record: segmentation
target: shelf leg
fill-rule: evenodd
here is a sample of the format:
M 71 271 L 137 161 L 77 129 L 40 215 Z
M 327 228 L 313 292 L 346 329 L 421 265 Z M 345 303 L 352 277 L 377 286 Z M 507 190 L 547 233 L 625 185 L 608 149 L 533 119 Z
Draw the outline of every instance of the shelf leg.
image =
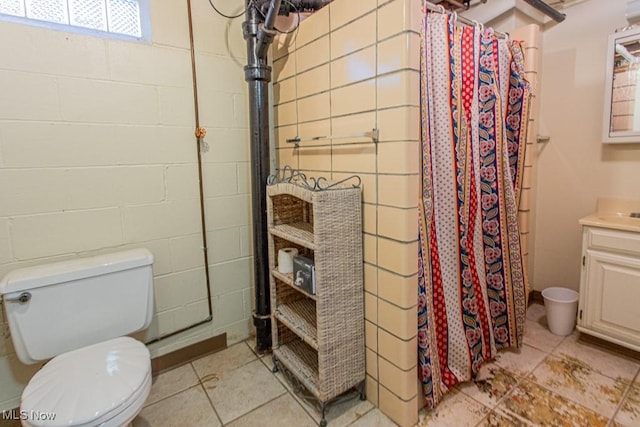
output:
M 277 363 L 278 363 L 277 359 L 275 355 L 276 354 L 272 354 L 272 358 L 273 364 L 272 373 L 277 373 L 279 370 Z
M 363 380 L 360 384 L 359 396 L 361 401 L 365 401 L 367 399 L 366 396 L 366 380 Z
M 321 408 L 322 418 L 320 423 L 320 427 L 325 427 L 327 426 L 327 422 L 325 418 L 326 407 L 326 403 L 325 402 L 321 402 Z

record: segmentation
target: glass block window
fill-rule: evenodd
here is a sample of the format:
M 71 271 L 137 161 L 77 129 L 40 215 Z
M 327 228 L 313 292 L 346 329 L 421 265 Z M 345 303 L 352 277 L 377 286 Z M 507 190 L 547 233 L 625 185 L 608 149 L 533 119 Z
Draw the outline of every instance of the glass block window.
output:
M 143 34 L 143 13 L 147 12 L 141 7 L 141 3 L 146 7 L 146 0 L 0 0 L 0 17 L 15 18 L 19 21 L 36 21 L 75 28 L 106 32 L 111 34 L 142 38 Z

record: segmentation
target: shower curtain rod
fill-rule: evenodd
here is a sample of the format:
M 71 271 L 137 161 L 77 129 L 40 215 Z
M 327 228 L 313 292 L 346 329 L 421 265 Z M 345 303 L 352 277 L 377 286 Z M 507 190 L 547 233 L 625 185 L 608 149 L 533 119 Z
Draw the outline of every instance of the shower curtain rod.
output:
M 428 10 L 433 12 L 446 14 L 445 13 L 454 15 L 455 21 L 470 26 L 479 26 L 483 27 L 483 24 L 473 20 L 461 16 L 454 12 L 450 12 L 441 5 L 437 5 L 429 1 L 425 0 L 422 2 Z M 507 39 L 509 38 L 509 34 L 493 30 L 496 37 Z

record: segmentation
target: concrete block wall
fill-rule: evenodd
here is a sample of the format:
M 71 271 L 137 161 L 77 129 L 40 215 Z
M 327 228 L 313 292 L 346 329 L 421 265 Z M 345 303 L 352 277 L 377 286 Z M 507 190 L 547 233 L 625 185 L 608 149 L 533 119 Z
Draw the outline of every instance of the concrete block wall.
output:
M 417 0 L 364 0 L 356 2 L 337 0 L 302 22 L 297 35 L 281 36 L 274 47 L 276 148 L 279 167 L 289 165 L 308 174 L 338 180 L 356 174 L 361 177 L 363 190 L 363 226 L 366 338 L 367 397 L 398 424 L 407 426 L 416 424 L 421 401 L 417 378 L 417 210 L 419 175 L 419 57 L 421 2 Z M 285 142 L 287 138 L 362 133 L 380 128 L 380 141 L 377 145 L 367 138 L 332 139 L 301 143 L 298 149 Z
M 137 247 L 147 247 L 154 253 L 155 313 L 151 328 L 141 337 L 148 340 L 170 333 L 208 317 L 199 203 L 191 59 L 186 2 L 149 2 L 152 38 L 150 42 L 128 42 L 0 21 L 0 213 L 0 277 L 14 268 Z M 249 235 L 248 150 L 245 86 L 242 69 L 245 53 L 239 19 L 231 22 L 216 15 L 207 2 L 193 1 L 193 10 L 201 125 L 207 129 L 208 152 L 202 154 L 205 179 L 206 219 L 214 313 L 213 322 L 150 346 L 153 355 L 160 355 L 226 331 L 230 343 L 249 337 L 251 301 L 251 256 Z M 37 368 L 21 365 L 14 353 L 5 320 L 0 314 L 0 409 L 18 407 L 20 392 Z

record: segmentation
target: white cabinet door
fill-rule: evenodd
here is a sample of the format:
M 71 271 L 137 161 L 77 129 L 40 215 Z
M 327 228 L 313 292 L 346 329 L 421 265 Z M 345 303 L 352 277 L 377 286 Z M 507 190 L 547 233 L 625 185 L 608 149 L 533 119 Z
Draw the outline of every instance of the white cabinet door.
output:
M 584 311 L 579 314 L 584 317 L 581 322 L 582 326 L 595 332 L 612 338 L 616 342 L 634 348 L 640 349 L 640 259 L 632 256 L 628 256 L 594 250 L 587 250 L 583 292 L 586 292 Z

